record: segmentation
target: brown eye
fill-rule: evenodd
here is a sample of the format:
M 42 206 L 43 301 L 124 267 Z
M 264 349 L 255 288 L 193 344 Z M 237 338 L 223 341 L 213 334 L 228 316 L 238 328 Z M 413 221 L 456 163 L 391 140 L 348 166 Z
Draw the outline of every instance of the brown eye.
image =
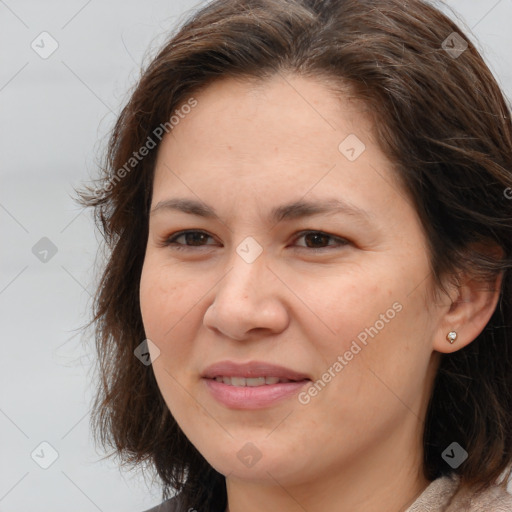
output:
M 204 231 L 194 230 L 189 230 L 176 233 L 167 238 L 162 245 L 167 246 L 172 246 L 173 249 L 182 250 L 190 249 L 194 247 L 202 247 L 216 245 L 211 243 L 207 243 L 208 239 L 213 239 L 213 237 Z M 348 240 L 320 231 L 312 231 L 311 230 L 301 232 L 295 242 L 303 237 L 305 244 L 298 244 L 297 247 L 304 249 L 323 250 L 321 249 L 335 248 L 349 244 Z
M 296 240 L 302 238 L 306 241 L 306 245 L 299 245 L 299 247 L 311 249 L 323 249 L 329 247 L 343 246 L 348 244 L 349 242 L 342 238 L 338 237 L 319 231 L 305 231 L 299 234 L 301 235 Z M 330 240 L 336 242 L 333 244 L 329 244 Z
M 164 245 L 167 246 L 175 245 L 177 249 L 192 247 L 201 247 L 207 245 L 213 245 L 211 244 L 207 244 L 202 242 L 206 242 L 208 238 L 213 238 L 209 234 L 203 231 L 193 230 L 187 230 L 189 231 L 184 231 L 174 234 L 170 237 L 165 240 Z

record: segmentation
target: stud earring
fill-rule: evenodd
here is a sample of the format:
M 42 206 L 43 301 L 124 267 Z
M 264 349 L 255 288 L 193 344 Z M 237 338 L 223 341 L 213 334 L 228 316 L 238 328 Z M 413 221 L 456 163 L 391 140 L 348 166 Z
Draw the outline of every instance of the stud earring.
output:
M 453 331 L 451 331 L 447 334 L 446 338 L 448 342 L 449 341 L 452 345 L 454 342 L 457 338 L 457 332 Z

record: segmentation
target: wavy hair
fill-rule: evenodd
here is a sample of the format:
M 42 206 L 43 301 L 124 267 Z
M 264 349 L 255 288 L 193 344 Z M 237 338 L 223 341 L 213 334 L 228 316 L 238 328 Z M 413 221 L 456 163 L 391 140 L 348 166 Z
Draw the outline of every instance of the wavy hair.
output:
M 423 471 L 429 481 L 452 472 L 459 474 L 463 484 L 485 487 L 496 481 L 512 462 L 512 114 L 500 87 L 474 45 L 453 21 L 425 0 L 215 0 L 193 14 L 174 33 L 147 66 L 113 128 L 97 188 L 85 187 L 79 193 L 80 204 L 94 208 L 96 223 L 103 236 L 109 254 L 95 298 L 91 323 L 94 327 L 100 380 L 91 422 L 96 439 L 119 455 L 125 464 L 148 463 L 162 480 L 164 499 L 173 491 L 181 492 L 189 508 L 223 511 L 226 504 L 225 478 L 211 467 L 180 429 L 163 400 L 151 367 L 140 364 L 133 351 L 145 338 L 139 303 L 139 284 L 147 240 L 154 167 L 160 139 L 155 135 L 198 91 L 225 77 L 260 80 L 286 72 L 325 81 L 329 86 L 347 88 L 366 104 L 374 120 L 374 131 L 382 149 L 395 165 L 397 176 L 414 203 L 428 241 L 432 275 L 441 290 L 444 278 L 462 271 L 488 282 L 503 274 L 499 302 L 487 326 L 473 342 L 456 352 L 442 355 L 425 421 Z M 469 453 L 466 461 L 453 471 L 440 455 L 455 440 Z M 155 147 L 140 158 L 139 151 L 151 139 Z M 481 248 L 500 247 L 499 254 Z

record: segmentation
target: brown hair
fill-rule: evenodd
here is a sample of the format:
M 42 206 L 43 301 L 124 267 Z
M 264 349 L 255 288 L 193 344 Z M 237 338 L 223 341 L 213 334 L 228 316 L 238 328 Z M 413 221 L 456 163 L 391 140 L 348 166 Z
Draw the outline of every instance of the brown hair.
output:
M 459 474 L 463 484 L 485 487 L 496 481 L 512 461 L 512 142 L 511 112 L 497 83 L 475 47 L 449 18 L 426 2 L 416 0 L 216 0 L 192 16 L 150 62 L 112 132 L 100 185 L 101 195 L 87 187 L 80 194 L 82 204 L 94 207 L 97 223 L 111 252 L 94 303 L 94 322 L 101 380 L 93 411 L 92 428 L 104 446 L 112 446 L 126 463 L 150 462 L 164 483 L 164 499 L 172 489 L 183 492 L 186 506 L 202 510 L 224 510 L 226 503 L 225 478 L 212 468 L 181 431 L 164 402 L 151 369 L 134 357 L 134 350 L 145 338 L 139 303 L 139 284 L 147 239 L 154 166 L 158 147 L 126 168 L 134 152 L 155 138 L 155 129 L 168 123 L 175 110 L 212 81 L 227 77 L 262 79 L 285 71 L 350 87 L 374 115 L 377 140 L 396 166 L 399 179 L 414 202 L 429 243 L 431 267 L 435 282 L 442 290 L 445 277 L 463 271 L 488 281 L 503 273 L 499 304 L 487 326 L 473 342 L 454 353 L 442 355 L 426 418 L 424 432 L 424 474 L 430 480 L 452 472 Z M 455 440 L 468 452 L 468 459 L 453 471 L 440 455 Z M 452 52 L 454 31 L 469 45 L 459 56 Z M 480 250 L 483 244 L 501 247 L 501 256 Z

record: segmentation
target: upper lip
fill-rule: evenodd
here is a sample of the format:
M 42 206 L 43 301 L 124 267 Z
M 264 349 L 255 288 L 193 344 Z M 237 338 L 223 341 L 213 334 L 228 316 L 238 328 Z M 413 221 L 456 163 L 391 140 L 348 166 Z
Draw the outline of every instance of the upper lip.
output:
M 256 377 L 276 377 L 295 381 L 310 380 L 307 375 L 279 365 L 258 361 L 253 361 L 245 363 L 238 363 L 231 361 L 222 361 L 211 365 L 206 368 L 201 375 L 204 378 L 214 379 L 216 377 L 243 377 L 247 378 Z

